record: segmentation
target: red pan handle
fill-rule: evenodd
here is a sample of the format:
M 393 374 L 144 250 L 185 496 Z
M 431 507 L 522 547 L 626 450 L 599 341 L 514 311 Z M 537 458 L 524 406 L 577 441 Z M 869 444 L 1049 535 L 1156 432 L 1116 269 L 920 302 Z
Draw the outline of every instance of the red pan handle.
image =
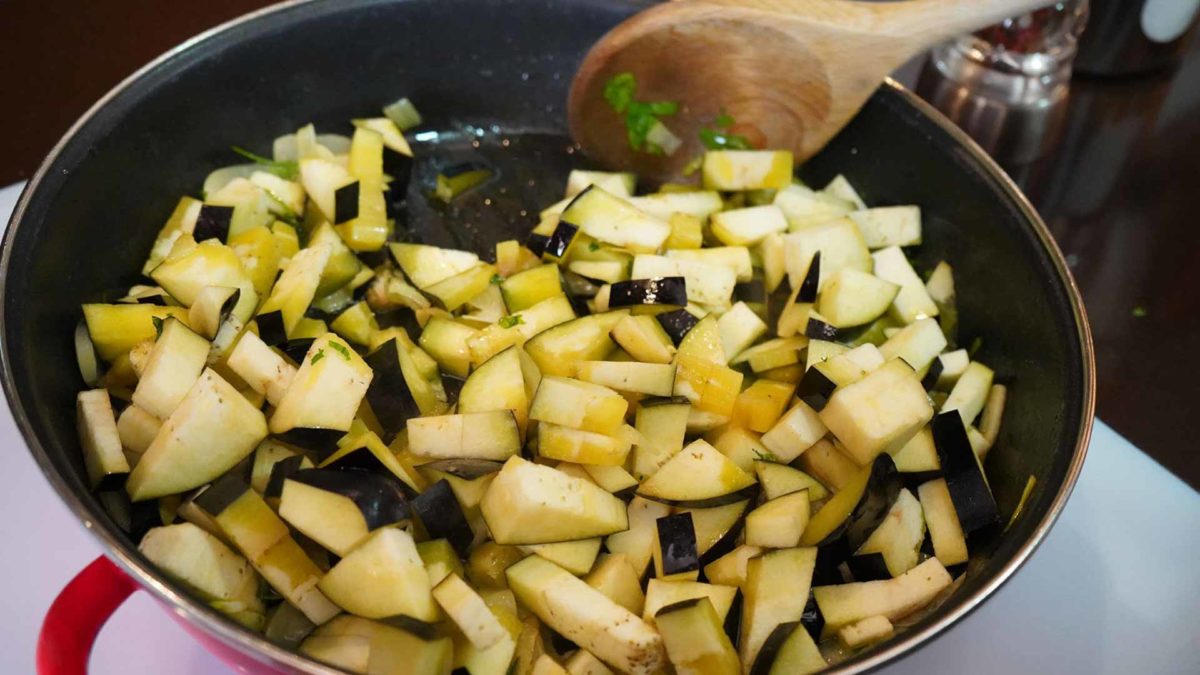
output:
M 37 669 L 39 675 L 86 675 L 89 657 L 98 632 L 114 612 L 139 586 L 107 558 L 100 556 L 86 567 L 62 590 L 50 607 L 43 623 L 37 646 Z

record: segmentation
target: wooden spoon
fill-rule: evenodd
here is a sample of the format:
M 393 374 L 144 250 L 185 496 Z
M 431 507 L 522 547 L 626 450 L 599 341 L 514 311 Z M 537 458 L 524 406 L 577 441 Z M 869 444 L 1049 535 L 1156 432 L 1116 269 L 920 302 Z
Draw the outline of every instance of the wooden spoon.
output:
M 757 148 L 790 149 L 799 163 L 816 153 L 851 119 L 887 75 L 917 53 L 954 35 L 970 32 L 1045 5 L 1050 0 L 912 0 L 883 3 L 854 2 L 847 0 L 683 0 L 665 3 L 631 17 L 600 39 L 587 54 L 572 84 L 567 110 L 571 133 L 587 154 L 604 164 L 663 180 L 678 176 L 682 168 L 703 151 L 697 133 L 724 111 L 735 119 L 734 132 L 746 137 Z M 673 155 L 666 157 L 633 150 L 627 140 L 624 120 L 603 97 L 604 85 L 616 74 L 632 72 L 637 81 L 636 101 L 679 101 L 679 112 L 662 120 L 684 143 Z

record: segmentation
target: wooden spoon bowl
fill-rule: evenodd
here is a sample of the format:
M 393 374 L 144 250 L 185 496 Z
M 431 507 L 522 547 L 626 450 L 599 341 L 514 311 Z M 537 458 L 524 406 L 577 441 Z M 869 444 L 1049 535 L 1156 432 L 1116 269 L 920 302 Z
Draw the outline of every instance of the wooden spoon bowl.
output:
M 604 164 L 663 180 L 678 177 L 683 167 L 703 151 L 697 131 L 711 126 L 722 111 L 736 120 L 730 132 L 744 136 L 754 146 L 792 150 L 798 163 L 816 153 L 850 120 L 886 75 L 916 53 L 949 36 L 973 30 L 1042 5 L 1047 0 L 913 0 L 889 3 L 870 3 L 841 0 L 685 0 L 658 5 L 627 20 L 605 35 L 587 54 L 573 82 L 568 101 L 568 118 L 572 135 L 588 155 Z M 684 143 L 674 154 L 665 156 L 636 151 L 628 144 L 624 121 L 603 98 L 604 85 L 615 75 L 628 72 L 636 76 L 638 101 L 676 101 L 680 112 L 662 120 Z

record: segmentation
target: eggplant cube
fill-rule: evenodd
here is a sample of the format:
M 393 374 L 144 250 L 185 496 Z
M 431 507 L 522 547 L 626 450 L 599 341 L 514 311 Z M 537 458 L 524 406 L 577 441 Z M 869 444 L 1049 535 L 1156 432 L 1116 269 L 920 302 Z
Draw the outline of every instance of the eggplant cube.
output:
M 693 506 L 714 506 L 744 498 L 742 493 L 755 485 L 755 479 L 740 468 L 731 460 L 702 439 L 698 439 L 676 454 L 640 485 L 638 493 L 646 498 L 674 504 Z
M 160 418 L 166 419 L 185 397 L 204 369 L 209 355 L 210 343 L 178 319 L 168 319 L 163 324 L 162 333 L 155 342 L 132 397 L 133 403 Z
M 264 395 L 267 401 L 273 405 L 278 405 L 295 375 L 297 369 L 271 348 L 254 333 L 246 332 L 240 338 L 227 359 L 228 366 L 255 391 Z
M 433 459 L 481 459 L 502 461 L 519 452 L 521 447 L 520 431 L 513 413 L 509 410 L 410 418 L 407 422 L 409 452 L 418 457 Z
M 585 189 L 570 202 L 563 211 L 561 219 L 579 227 L 583 233 L 599 241 L 636 252 L 652 252 L 658 250 L 672 231 L 668 223 L 645 213 L 620 197 L 614 195 L 595 185 Z
M 323 577 L 318 586 L 329 599 L 347 611 L 369 618 L 383 618 L 402 614 L 423 621 L 435 621 L 438 616 L 427 571 L 410 533 L 397 528 L 384 528 L 377 531 L 347 554 Z
M 107 390 L 97 389 L 78 393 L 77 399 L 77 426 L 84 455 L 84 461 L 91 487 L 96 488 L 110 476 L 123 476 L 129 473 L 130 467 L 122 447 L 122 442 Z
M 844 445 L 851 457 L 860 465 L 866 466 L 881 452 L 897 450 L 933 417 L 933 411 L 923 389 L 912 368 L 897 358 L 867 375 L 861 380 L 837 390 L 819 415 L 821 420 Z
M 738 675 L 741 671 L 737 653 L 725 632 L 723 624 L 707 598 L 698 598 L 673 604 L 661 609 L 655 617 L 657 626 L 663 638 L 670 661 L 679 675 Z
M 901 619 L 927 604 L 952 583 L 952 579 L 941 563 L 935 558 L 931 558 L 898 577 L 892 579 L 816 587 L 812 590 L 817 603 L 824 616 L 828 628 L 835 629 L 875 616 L 885 616 L 892 622 Z
M 704 187 L 709 190 L 730 191 L 773 189 L 783 188 L 791 182 L 793 167 L 793 154 L 787 151 L 757 150 L 718 150 L 704 153 L 701 171 Z
M 258 628 L 265 622 L 265 610 L 258 596 L 258 579 L 254 570 L 245 558 L 237 554 L 215 537 L 191 523 L 152 528 L 141 540 L 137 549 L 167 575 L 188 587 L 206 601 L 218 607 L 235 608 L 239 610 L 226 612 L 239 621 L 257 618 Z
M 642 619 L 565 570 L 537 556 L 531 556 L 505 570 L 509 586 L 518 600 L 549 627 L 620 671 L 634 675 L 649 675 L 658 671 L 666 662 L 662 639 L 656 630 Z
M 348 431 L 373 377 L 371 369 L 342 339 L 331 333 L 327 333 L 314 341 L 287 390 L 284 394 L 270 421 L 272 433 L 280 434 L 298 427 Z
M 496 542 L 503 544 L 535 544 L 577 540 L 616 533 L 628 528 L 627 508 L 623 502 L 590 481 L 569 476 L 553 468 L 535 464 L 515 456 L 509 459 L 489 487 L 481 503 L 482 514 Z
M 733 586 L 685 580 L 650 579 L 647 585 L 646 600 L 642 616 L 647 622 L 653 622 L 662 609 L 676 603 L 699 598 L 706 598 L 712 605 L 719 620 L 723 623 L 733 606 L 738 589 Z
M 874 261 L 874 275 L 901 287 L 890 308 L 892 316 L 904 323 L 909 324 L 921 319 L 938 315 L 938 308 L 927 291 L 924 283 L 916 273 L 902 251 L 898 246 L 892 246 L 875 252 L 872 257 Z
M 742 664 L 753 664 L 768 637 L 779 624 L 801 620 L 807 602 L 817 556 L 817 548 L 783 548 L 748 560 L 746 581 L 743 587 L 744 597 L 739 645 Z
M 761 442 L 775 457 L 779 462 L 788 463 L 795 459 L 824 437 L 828 430 L 820 415 L 804 401 L 799 401 L 762 436 Z
M 790 548 L 798 545 L 809 520 L 810 510 L 809 496 L 807 490 L 801 490 L 769 500 L 747 515 L 745 544 L 765 548 Z
M 785 244 L 785 262 L 791 288 L 797 289 L 802 286 L 811 263 L 817 253 L 821 254 L 820 263 L 819 288 L 823 289 L 830 279 L 844 267 L 869 273 L 872 265 L 870 254 L 855 224 L 849 220 L 841 218 L 806 227 L 783 236 Z
M 682 353 L 677 356 L 676 376 L 674 386 L 674 395 L 687 398 L 692 404 L 693 409 L 727 417 L 732 414 L 740 390 L 743 374 L 720 364 L 701 358 Z
M 892 304 L 900 290 L 900 286 L 869 273 L 851 268 L 844 268 L 831 277 L 822 289 L 816 307 L 817 311 L 835 328 L 845 328 L 867 324 L 885 313 Z
M 542 421 L 538 426 L 538 454 L 542 457 L 581 464 L 618 467 L 623 465 L 632 445 L 627 439 L 562 426 Z
M 879 349 L 885 359 L 901 358 L 919 373 L 925 371 L 946 347 L 947 343 L 945 336 L 936 320 L 929 318 L 923 318 L 911 323 L 888 339 Z
M 530 419 L 601 434 L 614 434 L 623 422 L 628 405 L 627 400 L 607 387 L 563 377 L 547 376 L 542 378 L 532 402 L 530 412 Z
M 267 435 L 267 425 L 262 413 L 232 386 L 209 368 L 203 373 L 167 420 L 130 475 L 125 486 L 132 500 L 138 501 L 186 491 L 214 480 L 250 454 Z
M 757 244 L 764 238 L 771 234 L 785 232 L 788 228 L 788 223 L 781 208 L 773 204 L 725 211 L 713 214 L 711 221 L 713 235 L 722 242 L 731 246 L 747 246 Z

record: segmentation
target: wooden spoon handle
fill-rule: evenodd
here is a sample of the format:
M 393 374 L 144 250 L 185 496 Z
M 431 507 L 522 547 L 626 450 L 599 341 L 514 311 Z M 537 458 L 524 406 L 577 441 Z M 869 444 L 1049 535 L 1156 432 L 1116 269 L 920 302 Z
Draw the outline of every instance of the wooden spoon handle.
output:
M 697 0 L 704 4 L 713 4 L 794 16 L 816 22 L 839 25 L 854 31 L 877 34 L 907 42 L 915 49 L 927 46 L 953 36 L 977 30 L 1012 16 L 1016 16 L 1052 4 L 1054 0 L 908 0 L 900 2 L 867 2 L 847 0 Z

